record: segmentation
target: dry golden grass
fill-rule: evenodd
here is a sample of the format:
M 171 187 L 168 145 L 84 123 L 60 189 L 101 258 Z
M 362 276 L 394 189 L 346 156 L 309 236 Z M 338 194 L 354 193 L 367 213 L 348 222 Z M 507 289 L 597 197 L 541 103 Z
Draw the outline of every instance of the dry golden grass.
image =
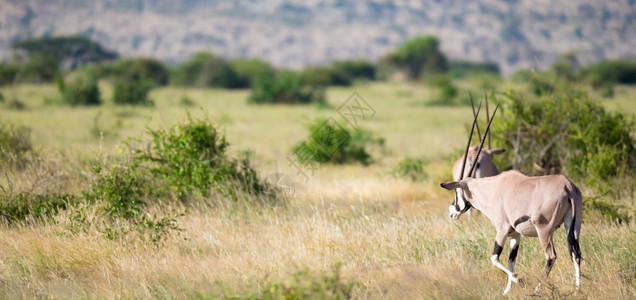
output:
M 353 297 L 360 298 L 415 299 L 420 298 L 500 298 L 507 278 L 489 262 L 494 231 L 486 218 L 479 216 L 451 221 L 446 212 L 453 195 L 438 187 L 438 182 L 450 177 L 449 156 L 463 144 L 469 108 L 431 108 L 422 106 L 431 91 L 418 85 L 378 83 L 330 90 L 328 94 L 332 108 L 261 106 L 248 106 L 245 102 L 247 91 L 192 90 L 170 88 L 153 91 L 156 108 L 116 107 L 108 103 L 101 107 L 73 108 L 44 104 L 44 97 L 54 97 L 55 90 L 48 86 L 21 86 L 2 91 L 22 99 L 30 109 L 25 111 L 2 111 L 2 119 L 31 126 L 35 144 L 51 153 L 46 156 L 66 158 L 68 192 L 77 192 L 88 180 L 81 175 L 89 161 L 117 154 L 125 137 L 141 135 L 145 127 L 165 126 L 184 118 L 187 110 L 179 105 L 180 96 L 187 95 L 202 108 L 188 108 L 194 116 L 206 115 L 224 128 L 234 150 L 254 149 L 261 174 L 279 171 L 289 174 L 297 183 L 294 196 L 285 207 L 265 207 L 217 205 L 210 208 L 192 209 L 177 220 L 184 231 L 155 245 L 133 234 L 114 239 L 107 239 L 97 225 L 78 228 L 70 217 L 80 209 L 94 221 L 91 207 L 76 207 L 56 217 L 57 222 L 34 222 L 0 226 L 0 298 L 212 298 L 254 295 L 272 283 L 288 283 L 293 273 L 306 269 L 312 273 L 329 272 L 340 263 L 344 282 L 356 282 Z M 607 299 L 636 297 L 636 226 L 609 223 L 598 218 L 587 218 L 582 230 L 583 287 L 575 294 L 572 262 L 568 258 L 564 231 L 560 230 L 556 236 L 558 260 L 540 295 L 533 291 L 543 268 L 544 258 L 537 239 L 522 239 L 516 270 L 528 283 L 524 288 L 514 286 L 510 297 L 584 298 Z M 291 147 L 306 135 L 304 123 L 319 116 L 340 118 L 335 109 L 355 90 L 376 110 L 376 116 L 363 122 L 363 126 L 386 138 L 387 151 L 375 153 L 378 162 L 368 167 L 358 165 L 321 167 L 306 183 L 287 162 Z M 406 156 L 429 158 L 428 180 L 419 183 L 390 176 L 392 166 Z M 90 133 L 94 118 L 100 110 L 104 137 Z M 25 187 L 30 179 L 16 177 Z

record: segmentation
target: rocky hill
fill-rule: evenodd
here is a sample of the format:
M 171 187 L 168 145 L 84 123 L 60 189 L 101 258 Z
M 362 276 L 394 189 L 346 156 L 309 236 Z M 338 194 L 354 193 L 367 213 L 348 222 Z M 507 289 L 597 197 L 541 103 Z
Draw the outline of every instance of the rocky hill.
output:
M 126 56 L 153 56 L 169 62 L 178 62 L 200 50 L 210 50 L 228 57 L 260 57 L 282 67 L 298 68 L 310 64 L 319 64 L 340 58 L 363 57 L 375 60 L 393 49 L 408 37 L 428 33 L 438 35 L 442 42 L 442 50 L 451 57 L 477 61 L 492 61 L 499 64 L 504 73 L 508 74 L 518 68 L 546 67 L 561 54 L 574 51 L 583 64 L 603 59 L 623 57 L 636 58 L 636 0 L 531 1 L 495 0 L 464 1 L 374 0 L 355 1 L 335 0 L 127 0 L 0 0 L 0 59 L 8 59 L 11 55 L 11 43 L 25 38 L 60 35 L 83 34 Z

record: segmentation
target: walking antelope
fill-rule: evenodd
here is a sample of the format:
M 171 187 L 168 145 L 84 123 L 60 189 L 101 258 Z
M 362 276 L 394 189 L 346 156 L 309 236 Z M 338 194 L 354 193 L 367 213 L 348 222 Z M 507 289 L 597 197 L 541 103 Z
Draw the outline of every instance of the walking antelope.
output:
M 491 259 L 492 264 L 506 273 L 509 279 L 503 294 L 510 292 L 512 282 L 523 284 L 514 272 L 514 267 L 521 236 L 538 237 L 544 251 L 546 259 L 544 270 L 544 280 L 548 276 L 556 258 L 556 254 L 553 242 L 553 233 L 561 224 L 565 225 L 570 256 L 574 264 L 577 289 L 580 285 L 580 268 L 581 254 L 579 243 L 581 225 L 582 199 L 580 191 L 569 179 L 562 175 L 534 176 L 527 176 L 517 171 L 507 171 L 495 176 L 484 178 L 473 178 L 461 176 L 460 180 L 441 183 L 442 188 L 455 191 L 455 198 L 449 208 L 449 216 L 453 219 L 457 219 L 472 206 L 480 211 L 490 220 L 496 231 L 494 250 Z M 500 263 L 499 258 L 508 237 L 511 237 L 508 270 Z M 483 144 L 482 140 L 472 165 L 468 174 L 472 173 Z M 476 121 L 475 117 L 470 133 L 468 149 Z M 487 125 L 486 132 L 488 132 L 494 116 L 494 112 Z M 466 154 L 460 174 L 464 174 L 463 169 L 466 165 Z
M 494 176 L 499 174 L 499 171 L 493 162 L 493 155 L 502 153 L 506 150 L 502 148 L 495 149 L 491 149 L 490 140 L 490 134 L 486 134 L 483 138 L 488 138 L 488 149 L 482 149 L 481 154 L 475 164 L 476 164 L 474 171 L 471 175 L 468 171 L 469 169 L 465 169 L 465 172 L 461 171 L 463 166 L 464 156 L 468 157 L 468 162 L 472 162 L 476 157 L 478 146 L 474 145 L 467 150 L 467 155 L 463 155 L 457 159 L 453 166 L 452 171 L 453 180 L 458 182 L 461 178 L 466 177 L 480 178 Z M 470 95 L 474 118 L 477 117 L 472 99 L 472 95 Z M 478 124 L 475 124 L 480 142 L 482 139 Z M 486 105 L 487 121 L 489 118 L 488 103 L 488 99 L 486 95 Z M 466 213 L 470 216 L 473 209 L 469 209 Z M 481 108 L 481 102 L 479 108 Z

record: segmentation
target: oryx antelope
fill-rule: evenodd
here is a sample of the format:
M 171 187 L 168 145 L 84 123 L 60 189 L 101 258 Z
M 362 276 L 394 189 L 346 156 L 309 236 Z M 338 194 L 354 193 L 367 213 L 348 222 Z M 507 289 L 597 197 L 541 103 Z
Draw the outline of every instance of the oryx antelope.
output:
M 553 242 L 553 233 L 563 223 L 565 227 L 570 255 L 574 263 L 577 287 L 580 287 L 580 268 L 581 254 L 579 243 L 581 225 L 582 199 L 580 191 L 569 179 L 562 175 L 527 176 L 517 171 L 507 171 L 495 176 L 484 178 L 473 178 L 461 176 L 460 180 L 442 183 L 442 187 L 449 190 L 455 190 L 455 198 L 449 209 L 449 217 L 455 219 L 472 207 L 482 212 L 491 222 L 496 230 L 494 250 L 491 259 L 492 264 L 506 273 L 509 278 L 504 293 L 510 292 L 512 282 L 522 283 L 514 272 L 514 267 L 521 236 L 538 237 L 545 253 L 546 261 L 544 271 L 544 279 L 548 276 L 556 258 L 556 254 Z M 500 263 L 499 258 L 508 237 L 511 237 L 508 270 Z M 486 130 L 487 133 L 494 117 L 494 113 L 488 123 Z M 469 139 L 468 149 L 475 125 L 475 118 Z M 477 151 L 477 159 L 483 144 L 483 139 Z M 469 174 L 474 170 L 476 158 L 474 159 Z M 466 167 L 466 154 L 462 167 Z
M 472 162 L 477 156 L 478 145 L 474 145 L 467 150 L 467 155 L 463 155 L 457 159 L 452 168 L 452 176 L 454 181 L 458 181 L 465 177 L 481 178 L 486 177 L 494 176 L 499 174 L 499 171 L 493 162 L 493 155 L 502 153 L 506 150 L 502 148 L 496 149 L 491 149 L 490 140 L 490 134 L 486 134 L 483 138 L 488 138 L 488 149 L 482 149 L 481 154 L 476 161 L 474 170 L 471 175 L 469 172 L 471 166 L 470 164 L 468 169 L 461 167 L 463 167 L 464 157 L 467 157 L 467 162 Z M 470 96 L 474 119 L 477 117 L 472 99 L 472 93 Z M 476 122 L 476 127 L 480 143 L 482 139 L 478 124 Z M 486 95 L 486 106 L 487 120 L 489 120 L 488 99 Z M 472 209 L 468 209 L 467 214 L 470 216 Z M 481 107 L 481 103 L 480 102 L 479 111 Z M 463 169 L 466 171 L 460 171 Z

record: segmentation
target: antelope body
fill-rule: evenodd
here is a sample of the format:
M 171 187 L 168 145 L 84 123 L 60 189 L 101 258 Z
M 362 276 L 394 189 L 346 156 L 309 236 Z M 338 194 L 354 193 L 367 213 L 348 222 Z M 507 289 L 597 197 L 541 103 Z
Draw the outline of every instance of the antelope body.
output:
M 580 287 L 580 267 L 581 255 L 579 240 L 581 225 L 582 199 L 580 191 L 569 179 L 562 175 L 534 176 L 527 176 L 517 171 L 507 171 L 495 176 L 483 178 L 475 178 L 460 176 L 459 180 L 442 183 L 442 187 L 449 190 L 455 190 L 455 199 L 449 207 L 449 217 L 455 219 L 472 207 L 480 211 L 489 219 L 496 230 L 495 244 L 491 259 L 492 264 L 507 274 L 508 280 L 504 294 L 510 291 L 512 282 L 523 284 L 514 272 L 514 267 L 521 236 L 538 237 L 544 251 L 546 259 L 544 270 L 544 279 L 548 276 L 556 258 L 556 254 L 553 242 L 553 233 L 563 223 L 567 234 L 567 241 L 569 245 L 569 252 L 575 266 L 576 286 Z M 510 237 L 510 252 L 507 269 L 500 263 L 499 258 L 508 237 Z M 467 175 L 471 174 L 483 146 L 483 139 Z M 465 159 L 460 174 L 465 175 L 464 168 L 466 164 Z M 476 116 L 471 131 L 471 138 L 476 120 Z M 491 117 L 486 132 L 490 129 Z

